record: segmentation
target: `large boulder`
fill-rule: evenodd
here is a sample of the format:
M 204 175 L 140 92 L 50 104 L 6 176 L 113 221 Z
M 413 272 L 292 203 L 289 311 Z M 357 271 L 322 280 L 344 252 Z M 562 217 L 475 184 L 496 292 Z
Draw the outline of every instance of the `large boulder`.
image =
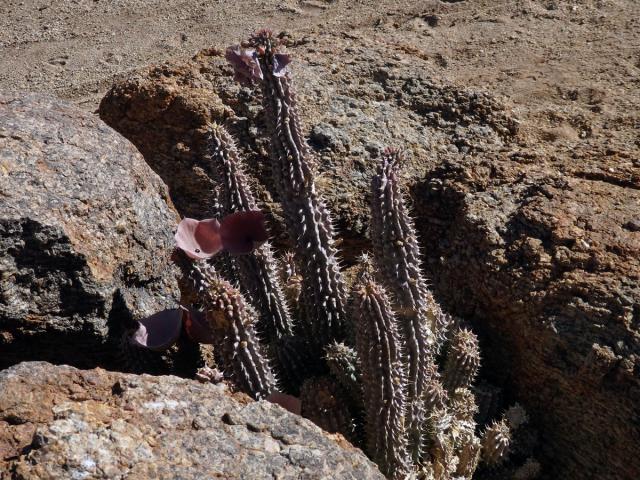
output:
M 173 232 L 178 218 L 169 201 L 166 188 L 145 162 L 135 147 L 96 117 L 55 98 L 31 94 L 22 96 L 0 95 L 0 262 L 0 368 L 23 360 L 40 359 L 86 367 L 108 363 L 112 352 L 107 341 L 132 320 L 175 305 L 178 297 L 176 279 L 169 263 Z
M 241 394 L 230 394 L 223 385 L 203 384 L 170 376 L 153 377 L 114 373 L 99 369 L 83 371 L 67 366 L 53 366 L 43 362 L 19 364 L 0 373 L 0 473 L 2 479 L 118 478 L 161 479 L 245 478 L 250 479 L 384 479 L 375 465 L 340 436 L 327 434 L 310 422 L 266 401 L 256 402 Z
M 432 246 L 437 294 L 447 305 L 455 305 L 459 315 L 475 319 L 476 330 L 483 336 L 484 372 L 494 382 L 505 386 L 510 397 L 524 402 L 541 430 L 540 450 L 561 478 L 635 479 L 640 473 L 640 457 L 636 454 L 640 436 L 640 238 L 638 207 L 640 203 L 640 180 L 629 158 L 602 154 L 591 160 L 577 151 L 573 157 L 535 155 L 535 160 L 517 155 L 487 159 L 463 159 L 443 164 L 412 189 L 425 243 Z

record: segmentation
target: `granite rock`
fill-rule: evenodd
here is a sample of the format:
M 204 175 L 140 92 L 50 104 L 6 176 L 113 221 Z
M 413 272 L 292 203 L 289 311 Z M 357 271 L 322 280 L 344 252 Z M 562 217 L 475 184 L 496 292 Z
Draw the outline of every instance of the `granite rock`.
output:
M 177 216 L 168 198 L 166 187 L 147 165 L 135 147 L 96 117 L 53 97 L 30 94 L 22 96 L 0 95 L 0 293 L 0 368 L 25 360 L 46 360 L 86 367 L 109 364 L 113 351 L 109 343 L 110 338 L 118 335 L 133 320 L 176 305 L 179 293 L 173 270 L 169 262 Z
M 383 479 L 376 466 L 341 436 L 327 434 L 307 420 L 266 401 L 254 402 L 245 395 L 229 393 L 224 384 L 203 384 L 170 376 L 159 377 L 114 373 L 99 369 L 85 371 L 66 366 L 55 366 L 42 362 L 21 363 L 0 373 L 0 473 L 0 479 L 124 479 L 196 479 L 211 478 L 242 479 Z
M 542 433 L 538 450 L 558 478 L 634 479 L 640 474 L 640 458 L 635 454 L 640 436 L 640 235 L 628 227 L 640 203 L 640 181 L 628 158 L 602 155 L 591 161 L 579 150 L 572 152 L 579 158 L 531 152 L 531 157 L 515 154 L 472 159 L 468 158 L 444 163 L 411 188 L 424 242 L 431 247 L 432 271 L 437 271 L 436 292 L 446 305 L 455 305 L 457 314 L 474 320 L 475 331 L 480 334 L 483 354 L 483 374 L 495 384 L 502 385 L 510 401 L 521 399 Z

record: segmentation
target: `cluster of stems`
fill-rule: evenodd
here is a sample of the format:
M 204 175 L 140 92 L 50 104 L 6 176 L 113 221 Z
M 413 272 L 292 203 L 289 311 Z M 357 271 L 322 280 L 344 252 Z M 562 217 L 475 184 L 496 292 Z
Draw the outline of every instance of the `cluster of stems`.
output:
M 302 413 L 329 431 L 339 432 L 366 451 L 388 478 L 404 478 L 420 470 L 434 479 L 471 478 L 481 456 L 490 462 L 505 455 L 504 432 L 495 426 L 488 430 L 482 442 L 475 434 L 476 399 L 469 389 L 477 373 L 480 359 L 477 338 L 470 330 L 458 329 L 449 343 L 444 368 L 438 366 L 451 317 L 444 314 L 432 296 L 422 272 L 419 242 L 402 193 L 399 171 L 403 156 L 398 149 L 386 149 L 371 184 L 371 235 L 374 259 L 354 284 L 349 300 L 339 265 L 331 216 L 315 186 L 314 157 L 304 139 L 289 67 L 291 60 L 270 31 L 260 31 L 242 45 L 228 48 L 226 55 L 240 83 L 259 87 L 270 142 L 271 170 L 294 250 L 284 258 L 284 276 L 277 276 L 277 262 L 268 242 L 250 253 L 231 258 L 231 268 L 238 281 L 239 289 L 226 282 L 207 261 L 193 262 L 185 270 L 212 332 L 218 337 L 217 353 L 238 387 L 260 399 L 278 390 L 300 396 Z M 219 208 L 223 214 L 258 209 L 236 147 L 229 133 L 220 125 L 211 125 L 207 131 L 211 164 L 219 182 Z M 277 384 L 267 356 L 274 358 L 281 381 Z M 269 346 L 262 348 L 255 330 Z M 292 310 L 300 317 L 294 323 Z

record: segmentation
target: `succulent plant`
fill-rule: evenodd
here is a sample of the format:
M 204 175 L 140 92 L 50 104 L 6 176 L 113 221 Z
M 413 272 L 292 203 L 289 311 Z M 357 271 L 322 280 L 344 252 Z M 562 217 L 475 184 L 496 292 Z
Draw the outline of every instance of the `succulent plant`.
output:
M 479 463 L 481 452 L 481 443 L 479 438 L 475 435 L 474 430 L 475 424 L 472 422 L 465 422 L 460 430 L 456 444 L 458 448 L 456 452 L 458 459 L 458 463 L 456 469 L 456 476 L 464 478 L 471 478 L 473 475 Z
M 456 389 L 469 387 L 473 382 L 480 366 L 480 353 L 477 336 L 468 329 L 461 328 L 454 334 L 450 344 L 443 376 L 443 385 L 448 392 L 454 392 Z
M 467 388 L 457 388 L 451 395 L 449 402 L 449 407 L 453 415 L 458 419 L 462 421 L 473 422 L 478 410 L 473 392 Z
M 174 258 L 187 281 L 185 287 L 194 291 L 189 297 L 197 296 L 202 313 L 201 323 L 206 327 L 212 338 L 219 361 L 219 365 L 224 368 L 226 376 L 231 378 L 238 387 L 256 399 L 265 398 L 276 390 L 276 380 L 262 345 L 258 340 L 255 330 L 258 315 L 251 305 L 247 303 L 240 291 L 222 278 L 206 260 L 191 261 L 186 254 L 177 253 Z
M 346 392 L 354 405 L 360 407 L 362 403 L 361 375 L 359 366 L 358 355 L 354 348 L 342 342 L 334 342 L 329 344 L 325 348 L 325 359 L 330 372 Z
M 320 349 L 333 340 L 343 337 L 345 318 L 346 288 L 340 271 L 334 239 L 333 224 L 328 210 L 316 189 L 314 177 L 314 160 L 303 136 L 301 124 L 297 110 L 297 102 L 288 68 L 290 57 L 278 51 L 279 42 L 270 31 L 263 30 L 251 37 L 245 48 L 238 46 L 227 49 L 226 57 L 234 68 L 236 79 L 245 84 L 254 83 L 260 86 L 270 140 L 272 168 L 275 183 L 281 202 L 287 227 L 296 246 L 295 250 L 302 277 L 301 293 L 303 312 L 302 322 L 309 340 Z
M 302 288 L 302 276 L 298 273 L 298 269 L 295 264 L 295 258 L 293 252 L 287 252 L 282 256 L 281 267 L 281 275 L 283 282 L 285 295 L 289 304 L 294 311 L 298 310 L 299 301 Z
M 373 177 L 371 191 L 371 235 L 374 255 L 385 284 L 393 294 L 397 303 L 399 320 L 408 362 L 407 413 L 407 424 L 410 450 L 414 461 L 419 461 L 423 440 L 422 434 L 425 417 L 423 397 L 428 380 L 427 374 L 431 357 L 437 350 L 436 331 L 442 330 L 441 320 L 444 316 L 429 292 L 422 274 L 419 247 L 413 223 L 407 212 L 398 180 L 398 169 L 402 159 L 402 153 L 397 149 L 390 148 L 385 150 L 379 163 L 377 174 Z
M 303 337 L 298 335 L 281 337 L 274 343 L 274 356 L 281 368 L 281 387 L 287 392 L 293 394 L 299 394 L 300 388 L 305 379 L 322 374 L 323 370 L 320 359 L 309 349 L 307 340 Z
M 385 149 L 371 183 L 371 233 L 373 256 L 360 258 L 360 270 L 347 301 L 330 214 L 315 186 L 315 160 L 303 137 L 290 69 L 291 58 L 271 33 L 262 30 L 241 45 L 228 48 L 225 56 L 234 69 L 234 76 L 242 85 L 259 87 L 270 141 L 272 170 L 287 229 L 295 247 L 278 261 L 269 242 L 265 221 L 249 185 L 238 149 L 229 133 L 221 125 L 210 125 L 207 132 L 211 165 L 219 181 L 213 220 L 184 219 L 179 226 L 175 241 L 181 252 L 174 257 L 182 272 L 181 286 L 186 304 L 178 320 L 169 313 L 157 335 L 152 331 L 158 324 L 157 319 L 146 319 L 127 344 L 137 348 L 165 348 L 177 334 L 192 342 L 211 341 L 226 378 L 257 399 L 269 399 L 309 418 L 327 431 L 338 432 L 363 448 L 388 478 L 405 478 L 411 475 L 437 480 L 471 478 L 480 460 L 495 466 L 506 456 L 511 438 L 509 429 L 524 418 L 516 408 L 505 420 L 489 425 L 481 439 L 476 435 L 478 406 L 472 385 L 481 364 L 478 338 L 468 329 L 456 326 L 462 322 L 444 313 L 436 302 L 423 275 L 417 235 L 403 193 L 400 171 L 403 157 L 399 149 Z M 213 369 L 203 369 L 200 377 L 207 382 Z
M 511 441 L 511 432 L 508 423 L 504 420 L 493 422 L 485 431 L 482 437 L 482 455 L 485 462 L 490 466 L 495 466 L 504 461 L 509 449 Z
M 235 251 L 231 253 L 248 253 L 244 255 L 237 255 L 231 258 L 237 268 L 238 280 L 259 312 L 261 321 L 258 326 L 268 340 L 293 334 L 292 320 L 277 273 L 276 264 L 270 244 L 266 242 L 258 246 L 250 245 L 248 249 L 243 248 L 241 252 Z M 221 179 L 221 194 L 219 200 L 224 214 L 231 216 L 236 212 L 248 212 L 257 211 L 256 201 L 246 179 L 244 168 L 233 139 L 223 126 L 215 124 L 209 127 L 207 134 L 211 159 L 216 176 Z M 237 239 L 234 244 L 240 244 Z
M 351 312 L 356 323 L 356 347 L 362 370 L 362 386 L 365 409 L 365 428 L 367 439 L 367 450 L 379 466 L 382 472 L 391 477 L 403 478 L 408 472 L 407 437 L 405 430 L 405 395 L 407 378 L 401 350 L 401 342 L 396 319 L 388 296 L 382 286 L 369 279 L 365 279 L 361 285 L 353 290 L 351 302 Z

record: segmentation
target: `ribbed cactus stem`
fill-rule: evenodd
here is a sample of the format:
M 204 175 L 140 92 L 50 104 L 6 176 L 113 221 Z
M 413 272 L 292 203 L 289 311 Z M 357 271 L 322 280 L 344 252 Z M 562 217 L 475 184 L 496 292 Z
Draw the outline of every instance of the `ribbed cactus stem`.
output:
M 261 85 L 266 120 L 271 142 L 272 169 L 288 229 L 296 244 L 296 254 L 303 278 L 302 293 L 306 326 L 310 337 L 319 348 L 332 341 L 343 337 L 345 310 L 345 286 L 339 269 L 332 222 L 329 212 L 315 188 L 312 156 L 303 137 L 290 75 L 284 67 L 290 61 L 288 56 L 277 52 L 278 42 L 269 31 L 261 31 L 250 39 L 249 44 L 254 50 L 252 59 L 258 62 L 261 71 L 258 77 L 253 66 L 252 78 Z
M 231 373 L 231 378 L 239 388 L 257 399 L 264 398 L 276 390 L 276 381 L 268 361 L 257 338 L 254 328 L 257 318 L 256 312 L 248 305 L 240 292 L 216 273 L 212 266 L 205 261 L 190 262 L 183 258 L 178 262 L 196 291 L 209 325 L 217 341 L 215 350 L 222 358 L 224 368 Z
M 448 395 L 441 382 L 437 365 L 433 359 L 429 360 L 427 372 L 427 379 L 423 395 L 424 406 L 426 415 L 429 416 L 433 410 L 441 410 L 447 407 L 449 400 Z
M 481 450 L 481 443 L 479 438 L 474 434 L 474 423 L 467 423 L 465 428 L 461 428 L 457 440 L 457 447 L 456 452 L 458 459 L 458 463 L 456 469 L 456 477 L 459 477 L 471 480 L 479 462 Z
M 473 392 L 467 388 L 457 388 L 451 395 L 449 407 L 453 415 L 458 419 L 463 421 L 474 422 L 474 417 L 479 412 Z
M 435 409 L 427 416 L 427 423 L 430 427 L 428 449 L 433 477 L 439 480 L 449 479 L 455 471 L 455 447 L 450 434 L 454 419 L 445 409 Z
M 301 414 L 329 433 L 340 433 L 350 440 L 354 441 L 355 431 L 355 425 L 348 407 L 348 401 L 347 394 L 333 378 L 326 376 L 307 379 L 303 384 L 300 392 Z
M 408 367 L 408 388 L 407 393 L 408 413 L 409 448 L 414 461 L 419 461 L 423 440 L 422 435 L 425 418 L 424 406 L 422 400 L 428 379 L 430 359 L 437 349 L 435 331 L 443 329 L 438 323 L 445 317 L 431 295 L 422 276 L 419 247 L 413 223 L 407 212 L 398 179 L 398 168 L 402 157 L 397 149 L 387 149 L 382 156 L 377 173 L 372 180 L 371 205 L 371 237 L 375 259 L 386 284 L 392 293 L 399 309 L 398 315 L 404 340 Z
M 480 353 L 478 340 L 475 334 L 467 329 L 461 328 L 453 335 L 447 356 L 443 377 L 443 384 L 446 390 L 451 393 L 458 388 L 466 388 L 470 386 L 474 380 L 480 366 Z
M 292 321 L 278 276 L 271 246 L 268 241 L 249 254 L 235 256 L 231 258 L 237 267 L 237 273 L 241 285 L 260 314 L 259 330 L 269 339 L 292 334 Z M 208 127 L 207 135 L 212 166 L 220 183 L 221 190 L 220 201 L 224 214 L 245 211 L 257 210 L 257 205 L 245 174 L 243 164 L 233 138 L 222 125 L 213 124 Z
M 400 338 L 395 317 L 388 296 L 382 287 L 371 280 L 365 278 L 362 285 L 358 285 L 354 290 L 351 302 L 351 313 L 356 323 L 356 348 L 362 372 L 363 396 L 365 407 L 365 427 L 368 453 L 376 462 L 383 473 L 392 478 L 402 478 L 408 471 L 409 459 L 407 451 L 407 439 L 404 426 L 406 373 L 403 365 Z
M 421 271 L 421 254 L 413 221 L 409 215 L 403 195 L 399 177 L 399 171 L 403 158 L 401 151 L 394 148 L 387 148 L 381 157 L 376 174 L 372 181 L 371 204 L 371 235 L 374 254 L 385 280 L 401 310 L 415 313 L 421 321 L 426 322 L 427 326 L 424 330 L 424 343 L 432 349 L 435 342 L 444 339 L 449 318 L 443 313 L 430 292 Z
M 325 347 L 325 359 L 331 373 L 348 394 L 353 403 L 359 406 L 362 402 L 362 394 L 360 373 L 360 369 L 358 363 L 357 352 L 351 347 L 341 342 L 332 342 Z
M 511 431 L 505 419 L 498 422 L 494 422 L 486 429 L 482 438 L 482 458 L 485 463 L 490 466 L 494 466 L 499 464 L 503 461 L 507 455 L 511 441 Z

